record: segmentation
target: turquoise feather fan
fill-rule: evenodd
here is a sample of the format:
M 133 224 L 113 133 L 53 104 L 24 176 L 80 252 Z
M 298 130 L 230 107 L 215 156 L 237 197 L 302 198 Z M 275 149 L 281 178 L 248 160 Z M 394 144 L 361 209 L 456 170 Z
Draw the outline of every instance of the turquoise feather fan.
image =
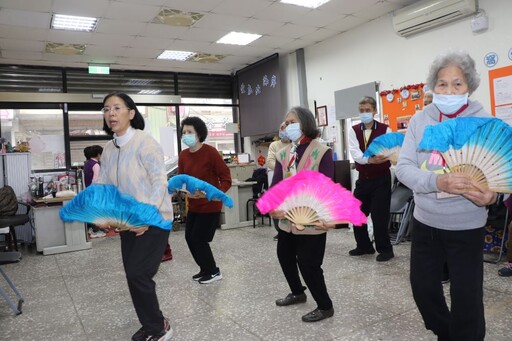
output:
M 232 208 L 233 206 L 233 202 L 232 198 L 222 191 L 209 183 L 192 176 L 184 174 L 179 174 L 169 179 L 168 184 L 168 188 L 169 194 L 176 190 L 181 190 L 185 189 L 188 193 L 193 193 L 197 191 L 200 191 L 204 193 L 208 201 L 214 200 L 214 199 L 222 201 L 227 207 Z
M 386 157 L 394 164 L 396 164 L 400 150 L 404 140 L 405 134 L 398 132 L 392 132 L 376 137 L 370 144 L 362 156 L 367 157 L 371 157 L 375 155 L 382 155 Z
M 498 118 L 461 117 L 449 120 L 436 125 L 426 127 L 423 138 L 419 145 L 419 149 L 426 150 L 435 150 L 440 152 L 445 160 L 450 172 L 466 173 L 474 182 L 497 192 L 512 193 L 512 127 Z
M 169 220 L 164 220 L 157 207 L 146 203 L 140 202 L 131 196 L 119 192 L 116 186 L 112 185 L 95 184 L 88 187 L 76 196 L 60 210 L 59 214 L 62 220 L 66 222 L 78 221 L 101 225 L 109 225 L 113 227 L 118 227 L 122 229 L 135 228 L 145 226 L 155 226 L 165 230 L 171 230 L 173 223 Z

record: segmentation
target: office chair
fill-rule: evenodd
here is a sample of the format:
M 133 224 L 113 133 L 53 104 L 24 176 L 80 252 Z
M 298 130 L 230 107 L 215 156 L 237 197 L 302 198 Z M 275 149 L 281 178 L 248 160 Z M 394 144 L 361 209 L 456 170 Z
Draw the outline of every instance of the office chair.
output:
M 4 278 L 8 284 L 15 294 L 17 299 L 17 303 L 16 305 L 3 288 L 0 285 L 0 293 L 4 298 L 10 307 L 16 315 L 22 314 L 22 303 L 24 302 L 23 298 L 20 293 L 14 285 L 13 283 L 7 275 L 3 270 L 1 266 L 7 264 L 16 263 L 21 260 L 21 253 L 17 252 L 0 252 L 0 273 Z
M 399 244 L 408 232 L 408 227 L 411 220 L 414 207 L 413 191 L 401 183 L 397 183 L 394 188 L 391 195 L 389 228 L 391 236 L 391 243 L 395 245 Z
M 15 226 L 23 225 L 30 221 L 30 212 L 31 206 L 27 204 L 18 201 L 18 206 L 24 208 L 25 213 L 4 216 L 0 216 L 0 229 L 8 227 L 8 231 L 5 236 L 5 240 L 9 251 L 18 251 L 18 239 L 17 241 Z

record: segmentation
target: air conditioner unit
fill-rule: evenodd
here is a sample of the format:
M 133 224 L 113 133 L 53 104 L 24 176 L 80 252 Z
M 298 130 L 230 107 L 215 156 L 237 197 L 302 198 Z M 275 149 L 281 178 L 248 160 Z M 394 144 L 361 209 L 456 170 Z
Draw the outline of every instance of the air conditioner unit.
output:
M 477 0 L 424 0 L 416 3 L 396 11 L 393 15 L 392 20 L 395 31 L 401 36 L 404 37 L 442 25 L 459 19 L 468 16 L 477 12 Z

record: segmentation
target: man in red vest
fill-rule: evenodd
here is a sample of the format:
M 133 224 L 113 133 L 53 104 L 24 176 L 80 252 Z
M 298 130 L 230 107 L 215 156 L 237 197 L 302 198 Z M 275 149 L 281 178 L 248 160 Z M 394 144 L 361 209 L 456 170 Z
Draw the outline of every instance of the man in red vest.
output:
M 354 125 L 349 131 L 349 150 L 355 162 L 355 166 L 359 174 L 353 195 L 363 203 L 361 209 L 367 216 L 371 214 L 373 224 L 375 247 L 378 253 L 376 261 L 389 261 L 394 255 L 388 231 L 388 227 L 390 212 L 391 186 L 390 162 L 383 156 L 364 157 L 363 154 L 374 138 L 392 131 L 387 125 L 373 120 L 376 113 L 376 102 L 374 98 L 366 96 L 359 101 L 359 116 L 361 123 Z M 349 251 L 350 256 L 359 256 L 367 254 L 374 254 L 375 250 L 369 237 L 367 224 L 360 226 L 354 226 L 354 234 L 357 245 L 355 249 Z

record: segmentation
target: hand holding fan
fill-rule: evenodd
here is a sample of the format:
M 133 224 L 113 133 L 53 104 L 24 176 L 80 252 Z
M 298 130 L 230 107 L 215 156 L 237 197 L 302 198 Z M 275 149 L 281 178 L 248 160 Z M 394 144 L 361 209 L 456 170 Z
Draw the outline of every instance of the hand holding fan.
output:
M 405 134 L 398 132 L 392 132 L 376 137 L 370 144 L 362 156 L 367 157 L 371 157 L 375 155 L 382 155 L 388 158 L 393 164 L 397 163 L 399 152 L 404 140 Z
M 168 182 L 168 190 L 170 194 L 175 190 L 182 190 L 185 188 L 187 192 L 193 193 L 197 191 L 201 191 L 204 192 L 207 199 L 209 201 L 216 199 L 222 201 L 227 207 L 232 208 L 233 206 L 233 202 L 231 198 L 226 194 L 214 186 L 204 181 L 192 176 L 184 174 L 180 174 L 172 177 Z
M 512 127 L 501 120 L 496 118 L 461 117 L 449 120 L 436 125 L 426 127 L 423 138 L 419 145 L 419 149 L 440 151 L 450 171 L 468 175 L 474 182 L 490 189 L 495 192 L 512 193 Z
M 100 225 L 108 225 L 118 227 L 123 230 L 145 226 L 155 226 L 165 230 L 170 230 L 173 223 L 169 220 L 164 220 L 158 209 L 153 205 L 137 201 L 136 199 L 126 194 L 121 193 L 114 185 L 95 184 L 88 187 L 81 192 L 62 208 L 59 213 L 62 220 L 66 222 L 77 221 L 85 222 Z
M 351 192 L 344 188 L 339 184 L 335 183 L 328 177 L 319 172 L 307 170 L 304 170 L 291 177 L 285 179 L 269 189 L 260 197 L 256 204 L 261 213 L 264 214 L 276 210 L 282 210 L 286 212 L 285 217 L 296 225 L 298 230 L 303 230 L 306 225 L 313 225 L 323 220 L 328 223 L 335 224 L 345 223 L 349 222 L 355 225 L 361 225 L 366 223 L 367 217 L 360 211 L 361 202 L 354 197 Z

